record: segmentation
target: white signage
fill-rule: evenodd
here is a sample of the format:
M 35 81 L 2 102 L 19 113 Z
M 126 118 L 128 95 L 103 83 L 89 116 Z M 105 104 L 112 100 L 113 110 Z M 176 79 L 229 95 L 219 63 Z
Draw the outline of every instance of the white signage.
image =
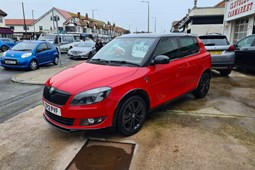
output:
M 255 0 L 229 0 L 231 1 L 227 2 L 226 7 L 225 20 L 228 21 L 232 20 L 246 16 L 250 15 L 255 13 Z

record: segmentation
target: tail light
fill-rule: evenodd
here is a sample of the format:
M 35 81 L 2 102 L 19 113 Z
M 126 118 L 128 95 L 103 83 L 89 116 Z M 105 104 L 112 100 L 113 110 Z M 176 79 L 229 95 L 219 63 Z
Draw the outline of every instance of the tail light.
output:
M 231 45 L 227 51 L 235 51 L 235 46 Z

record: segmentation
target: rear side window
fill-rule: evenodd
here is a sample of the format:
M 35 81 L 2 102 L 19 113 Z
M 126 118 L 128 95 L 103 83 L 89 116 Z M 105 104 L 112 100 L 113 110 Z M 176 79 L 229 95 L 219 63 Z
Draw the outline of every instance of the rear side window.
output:
M 165 37 L 167 38 L 162 38 L 157 46 L 155 50 L 154 56 L 161 55 L 165 55 L 169 57 L 171 59 L 179 58 L 178 57 L 178 46 L 177 39 L 174 37 Z
M 200 36 L 200 38 L 206 47 L 207 46 L 224 46 L 229 45 L 229 43 L 226 37 L 224 36 Z
M 180 57 L 183 57 L 191 55 L 198 53 L 200 49 L 196 38 L 192 37 L 180 37 Z

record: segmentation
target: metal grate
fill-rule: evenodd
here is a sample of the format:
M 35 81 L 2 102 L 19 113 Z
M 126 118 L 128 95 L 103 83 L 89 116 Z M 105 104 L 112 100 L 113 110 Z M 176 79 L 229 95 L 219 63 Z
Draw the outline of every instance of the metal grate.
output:
M 54 104 L 61 105 L 61 106 L 65 105 L 70 96 L 70 94 L 66 92 L 61 91 L 57 89 L 54 89 L 51 93 L 50 91 L 51 87 L 47 86 L 45 86 L 43 94 L 44 98 L 50 102 Z
M 71 126 L 74 124 L 74 119 L 70 118 L 66 118 L 55 115 L 46 110 L 45 111 L 46 115 L 51 119 L 59 123 L 64 125 Z

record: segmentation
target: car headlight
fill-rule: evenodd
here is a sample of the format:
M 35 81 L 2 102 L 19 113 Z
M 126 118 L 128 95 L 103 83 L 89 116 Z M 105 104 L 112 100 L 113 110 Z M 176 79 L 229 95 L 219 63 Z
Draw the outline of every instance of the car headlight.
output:
M 31 53 L 26 53 L 22 55 L 21 54 L 21 58 L 26 58 L 31 56 L 33 54 Z
M 109 94 L 111 90 L 111 88 L 109 87 L 99 87 L 101 88 L 97 88 L 82 92 L 76 95 L 73 99 L 71 103 L 71 105 L 87 105 L 97 103 L 105 99 Z
M 2 55 L 2 57 L 5 57 L 6 56 L 6 52 L 5 51 Z

